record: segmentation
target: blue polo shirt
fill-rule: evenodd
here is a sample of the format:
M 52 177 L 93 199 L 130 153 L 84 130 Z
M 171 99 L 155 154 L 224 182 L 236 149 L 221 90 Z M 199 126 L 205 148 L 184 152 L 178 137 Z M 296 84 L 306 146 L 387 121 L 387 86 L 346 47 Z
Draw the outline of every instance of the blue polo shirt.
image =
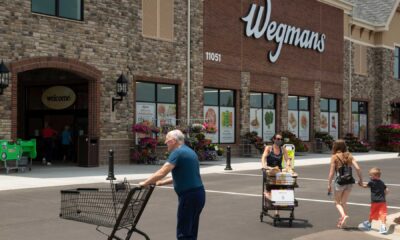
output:
M 197 188 L 203 187 L 203 185 L 200 174 L 198 157 L 194 151 L 186 145 L 182 145 L 182 146 L 172 151 L 168 158 L 167 162 L 176 166 L 174 168 L 172 171 L 173 182 L 175 191 L 179 195 L 186 191 Z

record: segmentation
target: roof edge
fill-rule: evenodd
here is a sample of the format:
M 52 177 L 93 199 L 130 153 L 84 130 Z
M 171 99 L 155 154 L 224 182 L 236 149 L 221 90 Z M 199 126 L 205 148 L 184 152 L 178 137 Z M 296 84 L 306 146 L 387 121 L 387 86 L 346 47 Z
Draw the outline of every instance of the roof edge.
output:
M 348 14 L 352 12 L 352 10 L 355 5 L 351 3 L 343 1 L 344 0 L 317 0 L 320 2 L 327 5 L 335 7 L 344 11 L 344 13 Z M 400 1 L 400 0 L 396 0 L 399 1 Z
M 389 30 L 389 26 L 396 12 L 399 7 L 400 0 L 396 0 L 392 9 L 391 13 L 388 18 L 385 24 L 384 29 L 385 31 Z

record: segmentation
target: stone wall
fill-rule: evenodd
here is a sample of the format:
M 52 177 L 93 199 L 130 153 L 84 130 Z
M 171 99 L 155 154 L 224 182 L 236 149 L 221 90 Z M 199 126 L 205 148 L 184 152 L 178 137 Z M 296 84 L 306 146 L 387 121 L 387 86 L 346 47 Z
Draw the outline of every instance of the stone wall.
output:
M 99 124 L 100 150 L 116 144 L 121 154 L 116 154 L 116 160 L 126 162 L 129 155 L 129 148 L 133 143 L 132 139 L 131 126 L 134 120 L 134 99 L 135 83 L 131 80 L 143 77 L 149 81 L 155 80 L 162 81 L 171 79 L 180 83 L 178 97 L 180 110 L 179 115 L 186 117 L 186 88 L 187 30 L 187 1 L 174 1 L 174 41 L 163 41 L 142 37 L 142 15 L 141 8 L 142 0 L 101 1 L 89 0 L 85 1 L 84 10 L 84 21 L 76 21 L 37 14 L 31 12 L 31 1 L 13 0 L 4 0 L 0 7 L 0 56 L 8 64 L 23 59 L 27 59 L 40 56 L 45 57 L 56 57 L 80 61 L 94 67 L 103 73 L 100 82 L 100 115 Z M 202 1 L 192 1 L 192 72 L 191 76 L 192 106 L 192 115 L 197 118 L 202 110 L 202 59 L 203 55 L 202 42 L 202 21 L 203 12 Z M 0 108 L 0 138 L 11 138 L 11 90 L 11 84 L 0 97 L 2 104 Z M 129 92 L 127 97 L 116 105 L 115 111 L 111 112 L 111 98 L 115 96 L 115 82 L 121 73 L 125 74 L 129 80 Z M 100 151 L 100 159 L 105 158 L 104 151 Z

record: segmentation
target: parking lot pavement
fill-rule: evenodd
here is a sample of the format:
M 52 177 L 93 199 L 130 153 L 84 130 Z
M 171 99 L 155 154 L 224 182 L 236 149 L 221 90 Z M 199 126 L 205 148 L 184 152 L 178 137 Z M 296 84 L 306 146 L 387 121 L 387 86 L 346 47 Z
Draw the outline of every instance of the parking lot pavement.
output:
M 299 174 L 299 187 L 294 194 L 299 201 L 299 206 L 295 210 L 295 218 L 308 219 L 308 223 L 294 222 L 291 228 L 284 222 L 274 227 L 270 219 L 264 217 L 264 222 L 260 222 L 262 178 L 259 170 L 240 171 L 213 173 L 202 176 L 207 190 L 207 203 L 201 218 L 199 239 L 228 239 L 232 240 L 255 239 L 296 239 L 300 240 L 317 239 L 384 239 L 395 235 L 381 236 L 372 236 L 359 229 L 358 225 L 368 217 L 370 194 L 368 190 L 354 186 L 350 199 L 349 210 L 350 219 L 346 229 L 336 229 L 335 225 L 338 215 L 331 198 L 326 195 L 328 165 L 300 166 L 296 170 Z M 107 239 L 95 230 L 95 226 L 61 219 L 58 217 L 60 205 L 60 189 L 76 188 L 77 186 L 52 187 L 18 190 L 0 191 L 0 202 L 2 217 L 0 221 L 0 227 L 1 239 L 23 240 L 27 239 L 48 240 L 81 239 L 90 240 Z M 172 188 L 168 187 L 157 187 L 150 200 L 137 227 L 144 231 L 154 240 L 175 239 L 175 233 L 177 198 Z M 391 192 L 388 196 L 389 214 L 400 212 L 400 182 L 397 177 L 398 159 L 371 161 L 360 163 L 366 181 L 368 169 L 374 166 L 381 167 L 383 174 L 382 178 L 390 188 Z M 109 187 L 109 184 L 99 183 L 84 186 Z M 281 213 L 282 217 L 287 213 Z

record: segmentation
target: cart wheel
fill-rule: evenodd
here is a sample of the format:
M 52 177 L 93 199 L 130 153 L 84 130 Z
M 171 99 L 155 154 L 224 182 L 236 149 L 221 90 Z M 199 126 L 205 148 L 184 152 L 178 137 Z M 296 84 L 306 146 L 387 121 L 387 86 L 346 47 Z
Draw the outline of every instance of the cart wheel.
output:
M 260 213 L 260 222 L 263 222 L 263 213 Z

